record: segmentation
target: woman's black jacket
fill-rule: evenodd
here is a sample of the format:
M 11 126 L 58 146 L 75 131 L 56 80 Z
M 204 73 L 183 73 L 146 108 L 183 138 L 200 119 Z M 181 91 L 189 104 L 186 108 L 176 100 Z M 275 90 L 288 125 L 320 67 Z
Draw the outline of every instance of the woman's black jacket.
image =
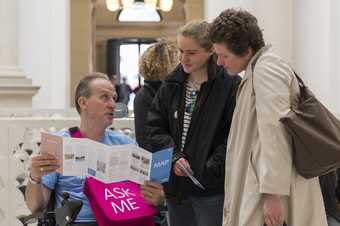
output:
M 224 177 L 227 139 L 234 109 L 236 92 L 241 78 L 238 76 L 229 76 L 223 68 L 216 65 L 215 61 L 211 58 L 208 64 L 208 80 L 202 84 L 196 102 L 186 140 L 183 152 L 180 151 L 180 147 L 183 124 L 184 111 L 185 100 L 184 100 L 186 81 L 188 76 L 180 65 L 173 71 L 168 79 L 164 81 L 154 99 L 150 110 L 148 114 L 148 121 L 147 125 L 148 135 L 148 143 L 150 151 L 156 151 L 166 147 L 174 146 L 174 152 L 173 163 L 184 156 L 189 162 L 196 178 L 203 184 L 206 190 L 202 190 L 193 184 L 189 178 L 176 176 L 172 169 L 169 183 L 165 183 L 165 190 L 168 198 L 174 197 L 179 200 L 188 195 L 207 195 L 223 193 L 224 187 Z
M 153 100 L 158 90 L 162 83 L 161 81 L 150 81 L 144 80 L 144 84 L 143 86 L 137 93 L 134 100 L 134 116 L 135 132 L 136 140 L 139 146 L 143 148 L 147 148 L 146 144 L 147 136 L 146 130 L 147 120 L 147 115 L 150 108 Z

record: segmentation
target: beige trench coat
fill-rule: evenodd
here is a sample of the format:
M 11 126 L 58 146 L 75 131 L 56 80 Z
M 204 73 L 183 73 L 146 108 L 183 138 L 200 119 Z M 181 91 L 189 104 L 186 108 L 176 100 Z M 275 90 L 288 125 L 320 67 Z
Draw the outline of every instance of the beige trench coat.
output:
M 279 121 L 279 118 L 286 114 L 292 104 L 296 103 L 299 92 L 297 80 L 288 64 L 270 51 L 270 47 L 266 45 L 251 60 L 247 66 L 245 75 L 240 85 L 237 96 L 237 101 L 229 136 L 227 150 L 223 226 L 263 226 L 264 222 L 262 208 L 263 204 L 262 193 L 278 194 L 283 196 L 285 222 L 289 226 L 327 226 L 326 217 L 318 178 L 306 179 L 298 175 L 292 163 L 291 145 L 289 136 Z M 256 63 L 252 74 L 252 64 Z

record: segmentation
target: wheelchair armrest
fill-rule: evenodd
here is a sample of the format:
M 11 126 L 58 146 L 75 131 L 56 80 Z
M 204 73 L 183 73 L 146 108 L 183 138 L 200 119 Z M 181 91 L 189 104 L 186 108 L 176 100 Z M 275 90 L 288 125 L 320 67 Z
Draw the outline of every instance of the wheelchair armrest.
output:
M 70 201 L 68 200 L 64 202 L 63 206 L 60 207 L 55 210 L 55 218 L 57 225 L 62 226 L 66 226 L 73 222 L 76 218 L 81 209 L 83 204 L 82 201 L 78 200 L 74 200 Z
M 38 221 L 37 217 L 33 214 L 29 215 L 18 215 L 17 218 L 23 225 L 26 225 L 36 223 Z
M 48 211 L 44 210 L 46 211 L 38 212 L 33 214 L 27 215 L 21 215 L 17 216 L 17 219 L 25 226 L 27 225 L 32 224 L 38 223 L 38 225 L 53 226 L 55 226 L 55 216 L 54 212 Z
M 46 209 L 40 212 L 28 215 L 20 215 L 16 218 L 25 226 L 29 224 L 38 223 L 38 225 L 51 226 L 55 226 L 56 224 L 60 226 L 66 226 L 73 222 L 76 218 L 81 209 L 83 204 L 82 201 L 76 200 L 69 200 L 69 193 L 63 193 L 62 206 L 58 208 L 54 209 L 55 199 L 54 191 L 53 190 L 50 200 Z

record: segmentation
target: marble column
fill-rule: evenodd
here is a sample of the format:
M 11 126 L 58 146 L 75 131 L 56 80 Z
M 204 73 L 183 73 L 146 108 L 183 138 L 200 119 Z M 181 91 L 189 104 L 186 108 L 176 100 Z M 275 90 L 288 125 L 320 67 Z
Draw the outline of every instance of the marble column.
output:
M 340 69 L 339 65 L 340 53 L 339 43 L 340 27 L 338 20 L 340 5 L 337 0 L 331 0 L 321 1 L 313 0 L 309 1 L 297 0 L 294 3 L 294 34 L 293 38 L 294 42 L 294 66 L 305 82 L 322 103 L 328 107 L 334 113 L 340 113 L 339 88 L 339 74 Z
M 17 19 L 17 0 L 0 0 L 0 29 L 1 33 L 0 44 L 0 107 L 13 108 L 32 107 L 32 98 L 38 91 L 40 87 L 32 85 L 32 80 L 25 77 L 25 76 L 18 66 L 17 35 L 18 26 Z M 32 53 L 32 57 L 34 57 L 34 53 Z
M 40 87 L 32 85 L 32 81 L 25 76 L 18 66 L 18 27 L 17 0 L 0 0 L 0 31 L 1 35 L 0 42 L 0 109 L 31 107 L 32 105 L 32 98 L 38 91 Z M 10 169 L 11 161 L 11 154 L 6 147 L 9 147 L 5 144 L 0 151 L 0 165 L 1 169 L 0 174 L 0 225 L 8 225 L 12 226 L 21 224 L 16 219 L 16 209 L 18 206 L 18 202 L 10 198 L 22 195 L 15 187 L 15 179 L 10 177 L 14 171 Z M 4 140 L 8 131 L 3 131 L 4 134 L 0 134 Z M 32 57 L 34 57 L 34 53 L 32 53 Z M 8 142 L 7 138 L 4 142 Z

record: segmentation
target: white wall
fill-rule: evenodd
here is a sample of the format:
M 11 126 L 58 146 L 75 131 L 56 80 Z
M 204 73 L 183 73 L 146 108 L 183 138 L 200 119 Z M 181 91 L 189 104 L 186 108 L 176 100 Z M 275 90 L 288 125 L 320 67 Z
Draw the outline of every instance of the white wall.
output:
M 204 11 L 205 19 L 209 21 L 210 22 L 221 13 L 224 9 L 236 7 L 236 8 L 240 7 L 248 10 L 251 11 L 253 10 L 255 1 L 253 0 L 212 0 L 214 1 L 205 0 L 204 3 Z
M 212 21 L 223 9 L 232 8 L 242 8 L 247 10 L 257 17 L 260 27 L 264 30 L 263 32 L 266 43 L 272 44 L 277 53 L 285 59 L 290 62 L 292 61 L 292 50 L 293 52 L 292 43 L 292 0 L 240 0 L 215 0 L 213 5 L 211 1 L 205 0 L 205 17 L 208 21 Z
M 276 52 L 284 59 L 292 63 L 293 48 L 292 43 L 293 32 L 292 34 L 293 19 L 292 0 L 256 0 L 256 2 L 254 5 L 254 14 L 258 19 L 259 24 L 263 31 L 264 37 L 266 44 L 272 44 Z
M 19 25 L 18 30 L 19 38 L 19 65 L 28 78 L 32 78 L 33 82 L 41 87 L 40 91 L 33 99 L 33 108 L 64 108 L 69 106 L 69 87 L 70 69 L 69 62 L 70 44 L 69 0 L 18 0 L 18 17 Z
M 339 89 L 340 83 L 340 12 L 340 1 L 338 0 L 332 0 L 331 5 L 331 20 L 332 24 L 331 27 L 332 31 L 331 36 L 331 48 L 332 52 L 331 65 L 332 63 L 331 72 L 331 85 L 330 90 L 332 90 L 331 96 L 331 100 L 332 106 L 336 112 L 340 115 L 340 87 Z
M 295 19 L 294 28 L 294 65 L 297 72 L 301 74 L 305 81 L 322 101 L 329 102 L 329 92 L 327 92 L 328 84 L 330 84 L 330 69 L 331 64 L 330 59 L 330 21 L 330 1 L 328 0 L 323 1 L 315 0 L 304 1 L 300 0 L 296 0 L 294 3 L 294 15 Z
M 339 34 L 340 30 L 339 25 L 339 5 L 338 0 L 326 0 L 322 1 L 316 0 L 311 0 L 307 1 L 301 0 L 295 0 L 294 5 L 294 37 L 293 41 L 294 49 L 294 64 L 297 71 L 305 80 L 305 81 L 321 101 L 334 112 L 340 112 L 339 98 L 340 96 L 338 85 L 340 84 L 339 75 L 340 70 L 339 65 L 340 60 L 339 56 Z

